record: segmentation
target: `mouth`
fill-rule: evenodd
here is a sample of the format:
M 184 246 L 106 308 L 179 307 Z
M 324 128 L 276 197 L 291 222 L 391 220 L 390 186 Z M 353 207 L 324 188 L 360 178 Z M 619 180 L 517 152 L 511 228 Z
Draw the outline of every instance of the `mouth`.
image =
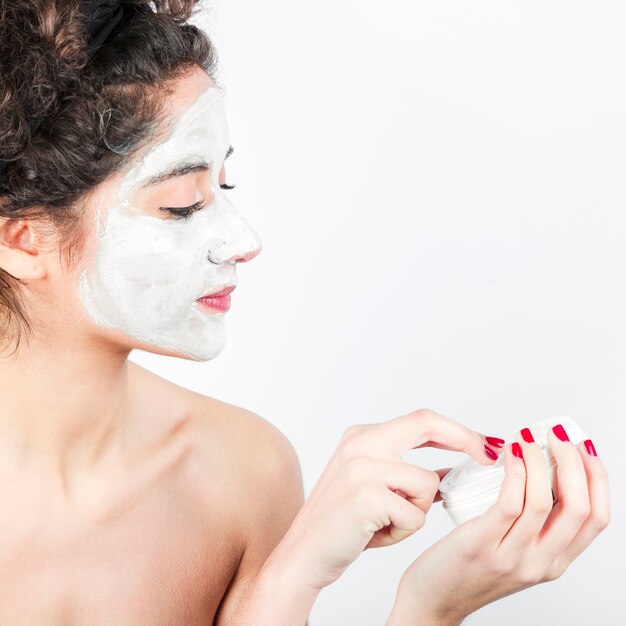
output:
M 208 299 L 212 298 L 225 296 L 231 293 L 236 287 L 236 285 L 227 285 L 220 289 L 206 293 L 199 299 Z
M 236 285 L 229 285 L 218 290 L 210 292 L 206 294 L 197 300 L 203 307 L 212 311 L 225 312 L 229 310 L 231 303 L 230 293 L 236 288 Z

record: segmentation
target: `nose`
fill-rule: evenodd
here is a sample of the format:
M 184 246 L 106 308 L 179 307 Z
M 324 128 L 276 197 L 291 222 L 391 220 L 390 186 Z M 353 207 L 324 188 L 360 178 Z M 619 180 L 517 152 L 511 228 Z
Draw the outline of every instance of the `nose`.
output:
M 257 247 L 257 248 L 235 258 L 231 261 L 242 262 L 247 262 L 251 260 L 257 256 L 261 252 L 262 248 L 262 244 Z
M 214 219 L 209 227 L 210 231 L 208 257 L 209 261 L 218 264 L 224 263 L 247 262 L 256 257 L 261 251 L 263 246 L 261 238 L 232 203 L 226 199 L 222 199 L 218 206 Z
M 230 258 L 223 261 L 216 261 L 219 263 L 224 263 L 247 262 L 254 258 L 261 252 L 262 248 L 262 244 L 253 249 L 249 251 L 242 254 L 235 254 Z M 212 260 L 212 262 L 217 262 L 213 260 L 213 255 L 209 251 L 209 260 Z

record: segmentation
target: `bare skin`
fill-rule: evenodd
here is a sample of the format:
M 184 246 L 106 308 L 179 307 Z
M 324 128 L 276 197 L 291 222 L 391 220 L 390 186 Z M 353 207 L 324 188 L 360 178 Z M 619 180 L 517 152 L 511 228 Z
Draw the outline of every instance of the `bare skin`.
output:
M 34 336 L 23 339 L 18 351 L 0 353 L 0 623 L 40 626 L 125 626 L 206 625 L 225 626 L 245 591 L 284 534 L 304 502 L 300 465 L 292 445 L 272 424 L 251 411 L 182 388 L 128 361 L 133 348 L 184 359 L 186 355 L 143 343 L 117 329 L 100 327 L 86 314 L 76 294 L 76 277 L 97 246 L 93 230 L 87 231 L 80 261 L 74 268 L 59 262 L 58 247 L 38 225 L 26 220 L 0 220 L 0 268 L 21 281 Z M 193 172 L 164 183 L 133 202 L 146 214 L 155 214 L 155 205 L 184 206 L 199 192 L 210 202 L 210 172 Z M 167 114 L 173 119 L 213 83 L 206 73 L 198 67 L 182 78 L 168 101 Z M 93 225 L 96 205 L 106 212 L 107 200 L 121 181 L 116 173 L 97 187 L 85 205 L 86 224 Z M 259 253 L 234 231 L 232 264 L 249 261 Z M 223 165 L 218 180 L 226 182 Z
M 137 448 L 98 471 L 66 501 L 49 485 L 45 474 L 28 469 L 1 475 L 2 507 L 0 545 L 0 623 L 61 625 L 80 624 L 152 625 L 169 624 L 225 624 L 239 597 L 289 526 L 303 499 L 299 471 L 292 447 L 278 430 L 253 412 L 191 392 L 128 362 L 129 385 L 144 404 L 143 422 L 134 425 L 144 436 Z M 277 472 L 283 474 L 281 488 L 283 500 L 268 502 Z M 272 520 L 258 513 L 257 505 L 273 511 Z

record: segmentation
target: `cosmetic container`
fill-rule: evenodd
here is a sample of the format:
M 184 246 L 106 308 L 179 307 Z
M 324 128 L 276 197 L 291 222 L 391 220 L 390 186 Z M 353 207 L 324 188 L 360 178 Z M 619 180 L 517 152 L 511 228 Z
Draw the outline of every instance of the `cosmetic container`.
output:
M 504 451 L 501 447 L 498 460 L 490 466 L 481 465 L 470 458 L 466 458 L 456 466 L 441 480 L 439 488 L 442 498 L 442 504 L 456 526 L 483 513 L 497 501 L 501 485 L 505 477 L 504 464 Z M 555 417 L 545 419 L 528 425 L 535 440 L 543 452 L 549 467 L 550 480 L 553 493 L 553 503 L 558 499 L 558 485 L 555 480 L 556 475 L 555 471 L 556 463 L 547 441 L 547 431 L 557 424 L 562 424 L 571 442 L 576 446 L 589 437 L 571 417 Z M 505 446 L 514 441 L 524 442 L 519 429 L 505 438 Z

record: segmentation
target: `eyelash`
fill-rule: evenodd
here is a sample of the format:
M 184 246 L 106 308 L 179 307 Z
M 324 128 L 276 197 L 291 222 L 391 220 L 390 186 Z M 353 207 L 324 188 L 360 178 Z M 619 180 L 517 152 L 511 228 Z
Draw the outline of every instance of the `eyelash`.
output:
M 205 205 L 202 204 L 202 200 L 196 203 L 187 207 L 160 207 L 160 209 L 166 211 L 175 216 L 179 219 L 184 220 L 189 219 L 190 216 L 197 211 L 203 209 Z M 236 185 L 229 185 L 225 183 L 220 185 L 220 189 L 229 190 L 235 189 Z

